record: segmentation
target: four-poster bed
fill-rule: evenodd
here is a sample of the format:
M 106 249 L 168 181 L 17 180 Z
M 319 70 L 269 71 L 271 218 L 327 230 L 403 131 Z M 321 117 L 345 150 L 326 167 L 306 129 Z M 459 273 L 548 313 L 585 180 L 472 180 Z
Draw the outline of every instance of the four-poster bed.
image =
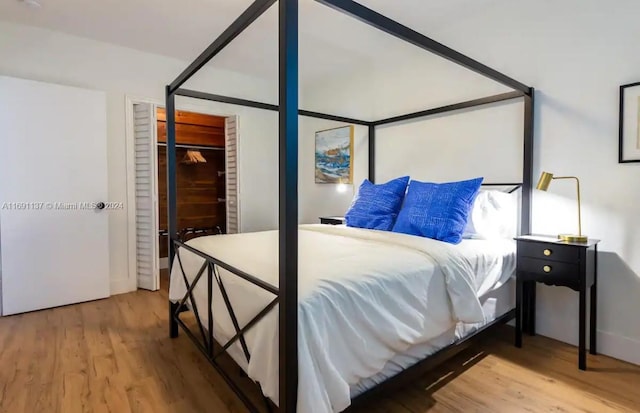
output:
M 515 80 L 351 0 L 315 0 L 391 35 L 467 68 L 514 90 L 515 91 L 380 120 L 369 121 L 303 110 L 298 108 L 298 0 L 279 0 L 279 104 L 275 105 L 184 89 L 182 85 L 270 7 L 277 0 L 255 0 L 251 6 L 166 88 L 167 128 L 168 218 L 170 268 L 180 268 L 172 277 L 179 277 L 185 291 L 180 300 L 170 301 L 170 336 L 176 337 L 180 326 L 252 412 L 260 411 L 219 362 L 219 357 L 235 346 L 248 364 L 251 356 L 246 334 L 278 306 L 278 407 L 280 412 L 295 412 L 297 404 L 299 356 L 298 266 L 299 239 L 298 216 L 298 115 L 368 126 L 368 153 L 369 179 L 375 183 L 375 158 L 376 127 L 518 98 L 524 99 L 523 155 L 524 159 L 522 182 L 489 185 L 522 187 L 519 234 L 530 233 L 532 176 L 534 89 Z M 275 235 L 278 247 L 277 280 L 269 282 L 221 259 L 180 241 L 176 225 L 177 194 L 176 183 L 175 96 L 183 96 L 279 112 L 279 231 Z M 357 399 L 363 399 L 397 383 L 404 378 L 437 364 L 464 349 L 474 340 L 489 332 L 493 326 L 523 315 L 525 330 L 530 322 L 527 300 L 534 294 L 534 289 L 526 288 L 524 309 L 511 309 L 494 320 L 378 385 L 360 394 Z M 241 325 L 220 271 L 234 276 L 269 298 L 263 308 Z M 233 332 L 221 344 L 214 335 L 213 296 L 221 299 Z M 197 274 L 189 279 L 183 265 L 185 251 L 199 258 Z M 194 315 L 198 326 L 195 332 L 179 317 L 187 305 Z M 206 291 L 206 298 L 197 300 L 198 286 Z M 275 406 L 265 397 L 265 407 L 271 411 Z M 206 309 L 196 305 L 206 299 Z

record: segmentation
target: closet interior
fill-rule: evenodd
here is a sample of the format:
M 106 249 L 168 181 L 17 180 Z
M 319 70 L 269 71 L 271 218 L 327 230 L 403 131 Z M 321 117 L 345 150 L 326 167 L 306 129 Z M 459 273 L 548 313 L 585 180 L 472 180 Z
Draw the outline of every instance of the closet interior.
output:
M 194 236 L 205 234 L 226 233 L 225 142 L 225 117 L 182 111 L 176 111 L 177 181 L 178 200 L 177 207 L 177 222 L 178 230 L 184 239 L 189 239 Z M 168 257 L 167 206 L 166 132 L 166 113 L 164 108 L 157 108 L 157 114 L 158 203 L 159 233 L 159 253 L 161 259 Z

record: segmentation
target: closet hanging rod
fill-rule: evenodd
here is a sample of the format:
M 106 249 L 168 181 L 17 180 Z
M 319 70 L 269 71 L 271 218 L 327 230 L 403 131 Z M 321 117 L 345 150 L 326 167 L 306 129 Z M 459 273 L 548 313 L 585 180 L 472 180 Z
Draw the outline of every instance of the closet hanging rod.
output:
M 223 147 L 219 147 L 203 145 L 199 145 L 179 144 L 175 144 L 176 148 L 196 149 L 203 150 L 220 150 L 224 151 L 226 149 Z M 160 146 L 166 146 L 168 145 L 164 142 L 158 142 L 157 145 Z

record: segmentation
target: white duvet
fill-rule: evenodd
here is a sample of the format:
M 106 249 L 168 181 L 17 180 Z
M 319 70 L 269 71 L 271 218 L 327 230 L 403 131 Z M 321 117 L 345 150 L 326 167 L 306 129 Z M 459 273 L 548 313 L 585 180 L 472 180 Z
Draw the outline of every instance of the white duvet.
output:
M 469 260 L 460 247 L 429 239 L 402 234 L 325 225 L 302 225 L 299 232 L 299 376 L 298 413 L 325 413 L 342 411 L 350 405 L 350 386 L 380 372 L 387 361 L 411 347 L 439 336 L 457 322 L 474 323 L 483 321 L 483 312 L 477 297 L 479 271 L 495 271 L 495 266 L 479 264 L 479 260 Z M 278 231 L 204 237 L 187 242 L 193 247 L 276 286 L 278 282 Z M 276 307 L 246 334 L 251 359 L 248 364 L 237 342 L 230 349 L 230 353 L 252 379 L 260 383 L 264 394 L 278 403 L 278 320 Z M 274 296 L 221 269 L 220 273 L 241 326 L 245 324 L 272 300 Z M 223 344 L 236 333 L 218 289 L 214 287 L 214 335 Z M 203 259 L 183 249 L 180 253 L 183 269 L 191 282 L 203 263 Z M 180 300 L 187 291 L 176 259 L 171 275 L 170 300 Z M 206 273 L 194 292 L 203 325 L 207 326 Z

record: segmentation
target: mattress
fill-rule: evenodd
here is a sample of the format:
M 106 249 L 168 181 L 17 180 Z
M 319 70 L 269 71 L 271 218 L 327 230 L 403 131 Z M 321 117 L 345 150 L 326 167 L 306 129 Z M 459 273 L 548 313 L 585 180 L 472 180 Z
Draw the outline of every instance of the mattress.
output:
M 410 235 L 325 225 L 300 226 L 299 237 L 299 382 L 298 411 L 327 413 L 342 411 L 350 404 L 353 387 L 383 372 L 388 362 L 418 346 L 442 337 L 461 323 L 470 324 L 486 322 L 485 313 L 478 297 L 508 280 L 515 270 L 514 246 L 511 241 L 466 240 L 457 246 Z M 278 278 L 277 230 L 257 233 L 202 237 L 187 242 L 193 247 L 276 286 Z M 230 347 L 229 353 L 251 378 L 261 384 L 264 393 L 274 401 L 278 401 L 278 328 L 276 307 L 244 336 L 252 356 L 248 364 L 238 343 Z M 273 295 L 219 268 L 220 274 L 240 324 L 244 325 L 273 299 Z M 219 290 L 214 288 L 214 335 L 219 342 L 225 342 L 236 333 Z M 186 292 L 178 260 L 174 260 L 170 287 L 170 299 L 177 302 Z M 182 249 L 180 262 L 189 281 L 194 278 L 203 263 L 203 259 Z M 203 325 L 207 326 L 206 302 L 206 282 L 193 289 Z

